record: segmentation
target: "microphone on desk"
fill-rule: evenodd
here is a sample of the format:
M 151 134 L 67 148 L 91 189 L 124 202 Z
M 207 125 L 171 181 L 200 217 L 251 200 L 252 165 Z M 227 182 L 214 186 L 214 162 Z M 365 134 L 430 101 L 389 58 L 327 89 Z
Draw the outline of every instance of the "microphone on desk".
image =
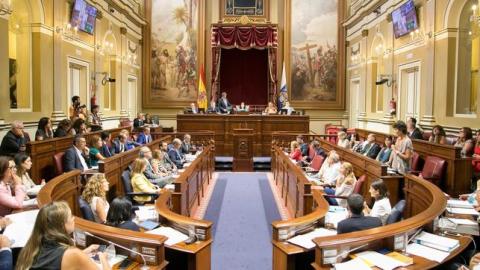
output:
M 141 266 L 140 270 L 148 270 L 149 268 L 146 263 L 146 262 L 145 258 L 143 254 L 126 247 L 123 246 L 119 244 L 115 243 L 111 241 L 95 235 L 87 231 L 83 232 L 87 235 L 97 239 L 108 243 L 123 249 L 130 252 L 138 255 L 142 258 L 143 262 L 143 266 Z

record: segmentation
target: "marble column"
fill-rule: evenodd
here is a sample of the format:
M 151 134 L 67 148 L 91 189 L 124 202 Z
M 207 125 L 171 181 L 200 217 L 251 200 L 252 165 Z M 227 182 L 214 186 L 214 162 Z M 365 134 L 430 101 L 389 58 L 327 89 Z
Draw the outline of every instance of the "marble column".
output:
M 423 89 L 424 93 L 424 100 L 422 100 L 420 124 L 423 125 L 433 126 L 435 124 L 434 109 L 434 93 L 435 83 L 434 79 L 435 65 L 435 40 L 434 36 L 435 30 L 435 16 L 436 0 L 428 0 L 425 5 L 425 26 L 424 30 L 425 42 L 426 42 L 425 47 L 425 73 L 426 87 L 427 88 Z

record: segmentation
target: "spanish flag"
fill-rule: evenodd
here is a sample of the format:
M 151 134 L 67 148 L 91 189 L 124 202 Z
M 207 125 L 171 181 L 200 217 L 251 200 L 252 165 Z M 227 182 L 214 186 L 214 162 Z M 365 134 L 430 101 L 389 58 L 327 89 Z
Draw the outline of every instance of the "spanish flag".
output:
M 199 79 L 198 88 L 198 94 L 197 101 L 198 107 L 199 109 L 203 108 L 206 112 L 207 108 L 207 96 L 205 82 L 205 77 L 204 66 L 202 65 L 201 67 Z

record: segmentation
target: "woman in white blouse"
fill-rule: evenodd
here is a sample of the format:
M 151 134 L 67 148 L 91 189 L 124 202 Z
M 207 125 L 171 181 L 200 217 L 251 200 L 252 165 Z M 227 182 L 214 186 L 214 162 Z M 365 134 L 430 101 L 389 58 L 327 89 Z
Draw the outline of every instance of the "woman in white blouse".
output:
M 337 135 L 338 138 L 337 145 L 344 148 L 350 148 L 350 142 L 347 138 L 347 133 L 343 132 L 345 131 L 339 131 Z
M 382 179 L 378 179 L 372 183 L 369 190 L 371 197 L 375 199 L 375 202 L 371 210 L 365 202 L 364 214 L 367 215 L 380 218 L 383 224 L 385 224 L 388 217 L 391 212 L 391 205 L 388 197 L 389 195 L 387 188 L 385 184 Z
M 99 223 L 105 223 L 107 215 L 109 208 L 109 204 L 106 198 L 106 194 L 109 189 L 109 183 L 105 177 L 104 173 L 97 173 L 90 178 L 85 186 L 84 190 L 82 194 L 83 199 L 88 202 L 92 211 L 94 215 L 95 221 Z
M 325 193 L 331 195 L 346 197 L 350 196 L 353 192 L 354 187 L 357 180 L 353 172 L 353 166 L 348 162 L 343 162 L 339 169 L 340 175 L 336 181 L 336 185 L 334 189 L 327 186 L 324 190 Z M 328 201 L 330 205 L 339 205 L 343 207 L 347 207 L 347 199 L 338 198 L 332 199 L 334 198 L 327 197 L 327 201 Z
M 314 183 L 318 185 L 325 185 L 334 186 L 336 183 L 336 181 L 340 174 L 339 170 L 341 165 L 340 158 L 336 151 L 332 150 L 329 153 L 327 158 L 322 165 L 319 171 L 313 178 L 319 180 L 313 180 Z
M 29 175 L 28 171 L 30 170 L 32 166 L 32 162 L 30 157 L 24 153 L 20 153 L 16 155 L 15 155 L 14 159 L 16 166 L 17 170 L 16 172 L 17 176 L 21 179 L 22 183 L 26 190 L 28 194 L 36 196 L 38 193 L 41 187 L 45 186 L 45 180 L 42 180 L 40 185 L 36 185 L 36 184 L 31 178 Z M 30 199 L 27 195 L 25 199 Z

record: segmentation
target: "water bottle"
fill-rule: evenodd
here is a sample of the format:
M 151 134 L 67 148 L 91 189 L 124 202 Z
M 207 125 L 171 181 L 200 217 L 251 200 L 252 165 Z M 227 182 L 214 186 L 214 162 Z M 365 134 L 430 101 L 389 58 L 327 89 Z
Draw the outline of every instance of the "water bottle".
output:
M 104 252 L 106 253 L 108 260 L 110 260 L 116 257 L 116 253 L 115 246 L 111 243 L 105 250 Z
M 473 193 L 469 195 L 467 200 L 469 204 L 474 205 L 476 201 L 475 197 L 475 193 Z

